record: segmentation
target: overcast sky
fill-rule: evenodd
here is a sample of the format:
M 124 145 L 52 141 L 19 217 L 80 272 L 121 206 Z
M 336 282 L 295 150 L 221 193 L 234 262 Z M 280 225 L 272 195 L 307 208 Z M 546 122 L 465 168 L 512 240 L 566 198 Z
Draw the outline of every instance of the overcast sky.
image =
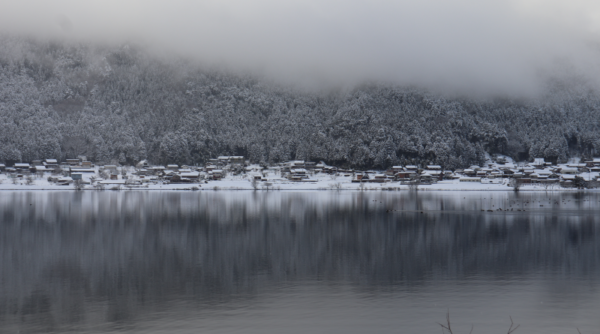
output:
M 242 69 L 262 70 L 270 74 L 293 80 L 308 76 L 335 81 L 385 80 L 401 83 L 434 84 L 479 87 L 508 90 L 526 90 L 536 86 L 540 71 L 567 71 L 594 79 L 599 73 L 600 1 L 582 0 L 371 0 L 367 1 L 347 0 L 173 0 L 167 1 L 145 0 L 88 0 L 0 0 L 0 31 L 19 34 L 33 34 L 42 38 L 59 38 L 109 43 L 135 42 L 153 49 L 186 56 L 208 63 L 219 63 Z

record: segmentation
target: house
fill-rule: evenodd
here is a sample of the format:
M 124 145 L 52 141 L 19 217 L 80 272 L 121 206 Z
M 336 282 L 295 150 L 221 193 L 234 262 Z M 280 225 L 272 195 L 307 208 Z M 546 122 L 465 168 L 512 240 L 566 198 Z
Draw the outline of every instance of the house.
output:
M 179 166 L 176 164 L 168 164 L 166 167 L 167 171 L 168 170 L 178 171 L 179 170 Z
M 84 168 L 92 168 L 92 163 L 89 161 L 83 161 L 82 163 L 81 161 L 81 166 Z
M 466 176 L 471 177 L 475 177 L 477 173 L 474 169 L 468 168 L 470 169 L 464 169 L 464 171 L 463 171 Z
M 189 172 L 181 173 L 180 176 L 181 179 L 192 181 L 197 181 L 199 178 L 200 173 L 198 172 L 191 172 L 191 171 Z
M 404 169 L 402 166 L 393 166 L 392 169 L 393 173 L 396 174 L 405 170 Z
M 105 170 L 107 170 L 107 171 L 116 173 L 117 171 L 117 166 L 115 165 L 106 165 L 102 168 Z
M 222 179 L 224 175 L 223 170 L 217 169 L 210 171 L 209 174 L 210 178 L 211 178 L 214 180 L 218 180 Z
M 574 181 L 576 177 L 576 175 L 566 174 L 568 175 L 561 175 L 560 180 L 561 182 L 568 181 Z
M 545 166 L 545 162 L 544 158 L 534 158 L 534 160 L 532 164 L 530 165 L 536 168 L 543 168 Z
M 428 170 L 441 170 L 442 168 L 441 166 L 437 165 L 427 165 L 426 168 Z
M 459 182 L 470 182 L 479 183 L 481 182 L 481 178 L 477 177 L 461 177 L 459 180 Z
M 257 172 L 250 172 L 252 173 L 248 173 L 248 175 L 251 180 L 262 181 L 262 174 L 261 174 Z
M 298 180 L 307 179 L 308 177 L 308 173 L 306 169 L 302 168 L 295 168 L 297 169 L 292 169 L 290 172 L 290 179 L 295 181 Z
M 29 172 L 30 170 L 30 165 L 27 163 L 15 163 L 13 167 L 14 167 L 16 171 L 21 173 L 25 172 Z
M 415 176 L 416 175 L 417 175 L 416 171 L 402 171 L 397 173 L 396 172 L 395 177 L 399 180 L 409 180 Z
M 61 177 L 56 180 L 57 185 L 61 185 L 66 186 L 73 183 L 73 179 L 70 177 Z
M 5 164 L 0 164 L 0 172 L 5 172 L 6 168 Z
M 95 170 L 91 168 L 75 167 L 71 167 L 70 166 L 69 171 L 71 174 L 76 173 L 83 174 L 81 173 L 90 174 L 95 174 Z
M 75 166 L 79 165 L 79 159 L 66 159 L 66 162 L 68 165 Z
M 230 156 L 229 159 L 229 164 L 232 165 L 245 165 L 245 160 L 244 156 Z
M 288 162 L 290 169 L 305 169 L 305 161 L 303 160 L 296 160 Z
M 571 175 L 579 173 L 577 168 L 562 168 L 560 171 L 561 174 L 571 174 Z
M 165 167 L 163 166 L 154 166 L 147 169 L 150 174 L 157 175 L 161 175 L 164 173 Z
M 46 159 L 43 163 L 44 167 L 45 165 L 47 169 L 58 169 L 59 167 L 58 161 L 55 159 Z

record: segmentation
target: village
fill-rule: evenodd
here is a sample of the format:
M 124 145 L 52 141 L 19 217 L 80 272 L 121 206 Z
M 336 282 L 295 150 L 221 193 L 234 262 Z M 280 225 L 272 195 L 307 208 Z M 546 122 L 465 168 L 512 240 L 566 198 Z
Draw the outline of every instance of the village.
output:
M 192 166 L 172 164 L 162 165 L 152 165 L 143 160 L 135 166 L 97 165 L 81 156 L 76 159 L 68 159 L 60 162 L 56 159 L 35 160 L 30 163 L 14 163 L 11 167 L 0 163 L 0 189 L 28 189 L 49 190 L 53 189 L 124 190 L 128 189 L 173 190 L 350 190 L 551 190 L 593 189 L 598 187 L 600 174 L 600 158 L 583 161 L 574 158 L 567 164 L 554 164 L 538 157 L 531 162 L 514 163 L 511 158 L 503 156 L 491 156 L 483 166 L 471 166 L 465 169 L 447 170 L 438 165 L 418 165 L 394 166 L 386 170 L 360 170 L 340 168 L 325 163 L 295 160 L 268 166 L 252 164 L 242 156 L 221 156 L 211 160 L 204 166 Z

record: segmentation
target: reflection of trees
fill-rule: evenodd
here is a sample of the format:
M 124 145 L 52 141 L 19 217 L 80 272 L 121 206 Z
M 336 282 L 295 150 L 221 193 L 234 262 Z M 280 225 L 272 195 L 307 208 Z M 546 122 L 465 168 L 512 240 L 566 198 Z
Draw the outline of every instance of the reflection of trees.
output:
M 128 192 L 13 193 L 0 203 L 3 222 L 0 226 L 0 314 L 17 314 L 26 319 L 37 319 L 50 328 L 57 323 L 76 322 L 83 318 L 86 304 L 95 301 L 109 301 L 106 317 L 113 322 L 135 317 L 135 310 L 152 303 L 183 295 L 200 300 L 231 298 L 241 293 L 250 293 L 283 281 L 308 279 L 343 280 L 368 288 L 400 284 L 415 285 L 441 278 L 460 279 L 474 274 L 494 276 L 519 275 L 539 270 L 567 269 L 570 276 L 600 275 L 600 232 L 596 227 L 600 218 L 593 214 L 572 217 L 538 214 L 488 214 L 479 210 L 459 211 L 464 205 L 453 197 L 386 195 L 380 193 L 334 194 L 325 195 L 282 193 L 228 195 L 216 192 L 156 194 Z M 387 212 L 402 207 L 419 211 Z M 534 197 L 521 193 L 518 198 L 533 201 Z M 500 203 L 511 202 L 499 195 L 495 195 Z M 51 314 L 51 319 L 39 316 Z

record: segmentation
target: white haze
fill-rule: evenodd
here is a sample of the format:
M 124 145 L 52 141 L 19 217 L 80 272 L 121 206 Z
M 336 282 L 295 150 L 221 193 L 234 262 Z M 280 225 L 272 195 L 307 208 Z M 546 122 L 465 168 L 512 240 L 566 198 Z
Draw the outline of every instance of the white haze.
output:
M 40 38 L 60 38 L 98 43 L 119 43 L 135 42 L 160 52 L 193 58 L 205 64 L 225 65 L 237 70 L 259 71 L 279 79 L 292 82 L 315 81 L 337 84 L 352 84 L 366 80 L 447 88 L 489 91 L 505 94 L 517 94 L 535 92 L 544 78 L 555 73 L 577 78 L 595 86 L 600 75 L 599 62 L 600 2 L 584 0 L 559 1 L 555 0 L 373 0 L 367 1 L 345 0 L 208 0 L 204 1 L 184 0 L 158 1 L 153 0 L 103 1 L 57 0 L 1 0 L 0 31 L 5 33 L 34 35 Z

